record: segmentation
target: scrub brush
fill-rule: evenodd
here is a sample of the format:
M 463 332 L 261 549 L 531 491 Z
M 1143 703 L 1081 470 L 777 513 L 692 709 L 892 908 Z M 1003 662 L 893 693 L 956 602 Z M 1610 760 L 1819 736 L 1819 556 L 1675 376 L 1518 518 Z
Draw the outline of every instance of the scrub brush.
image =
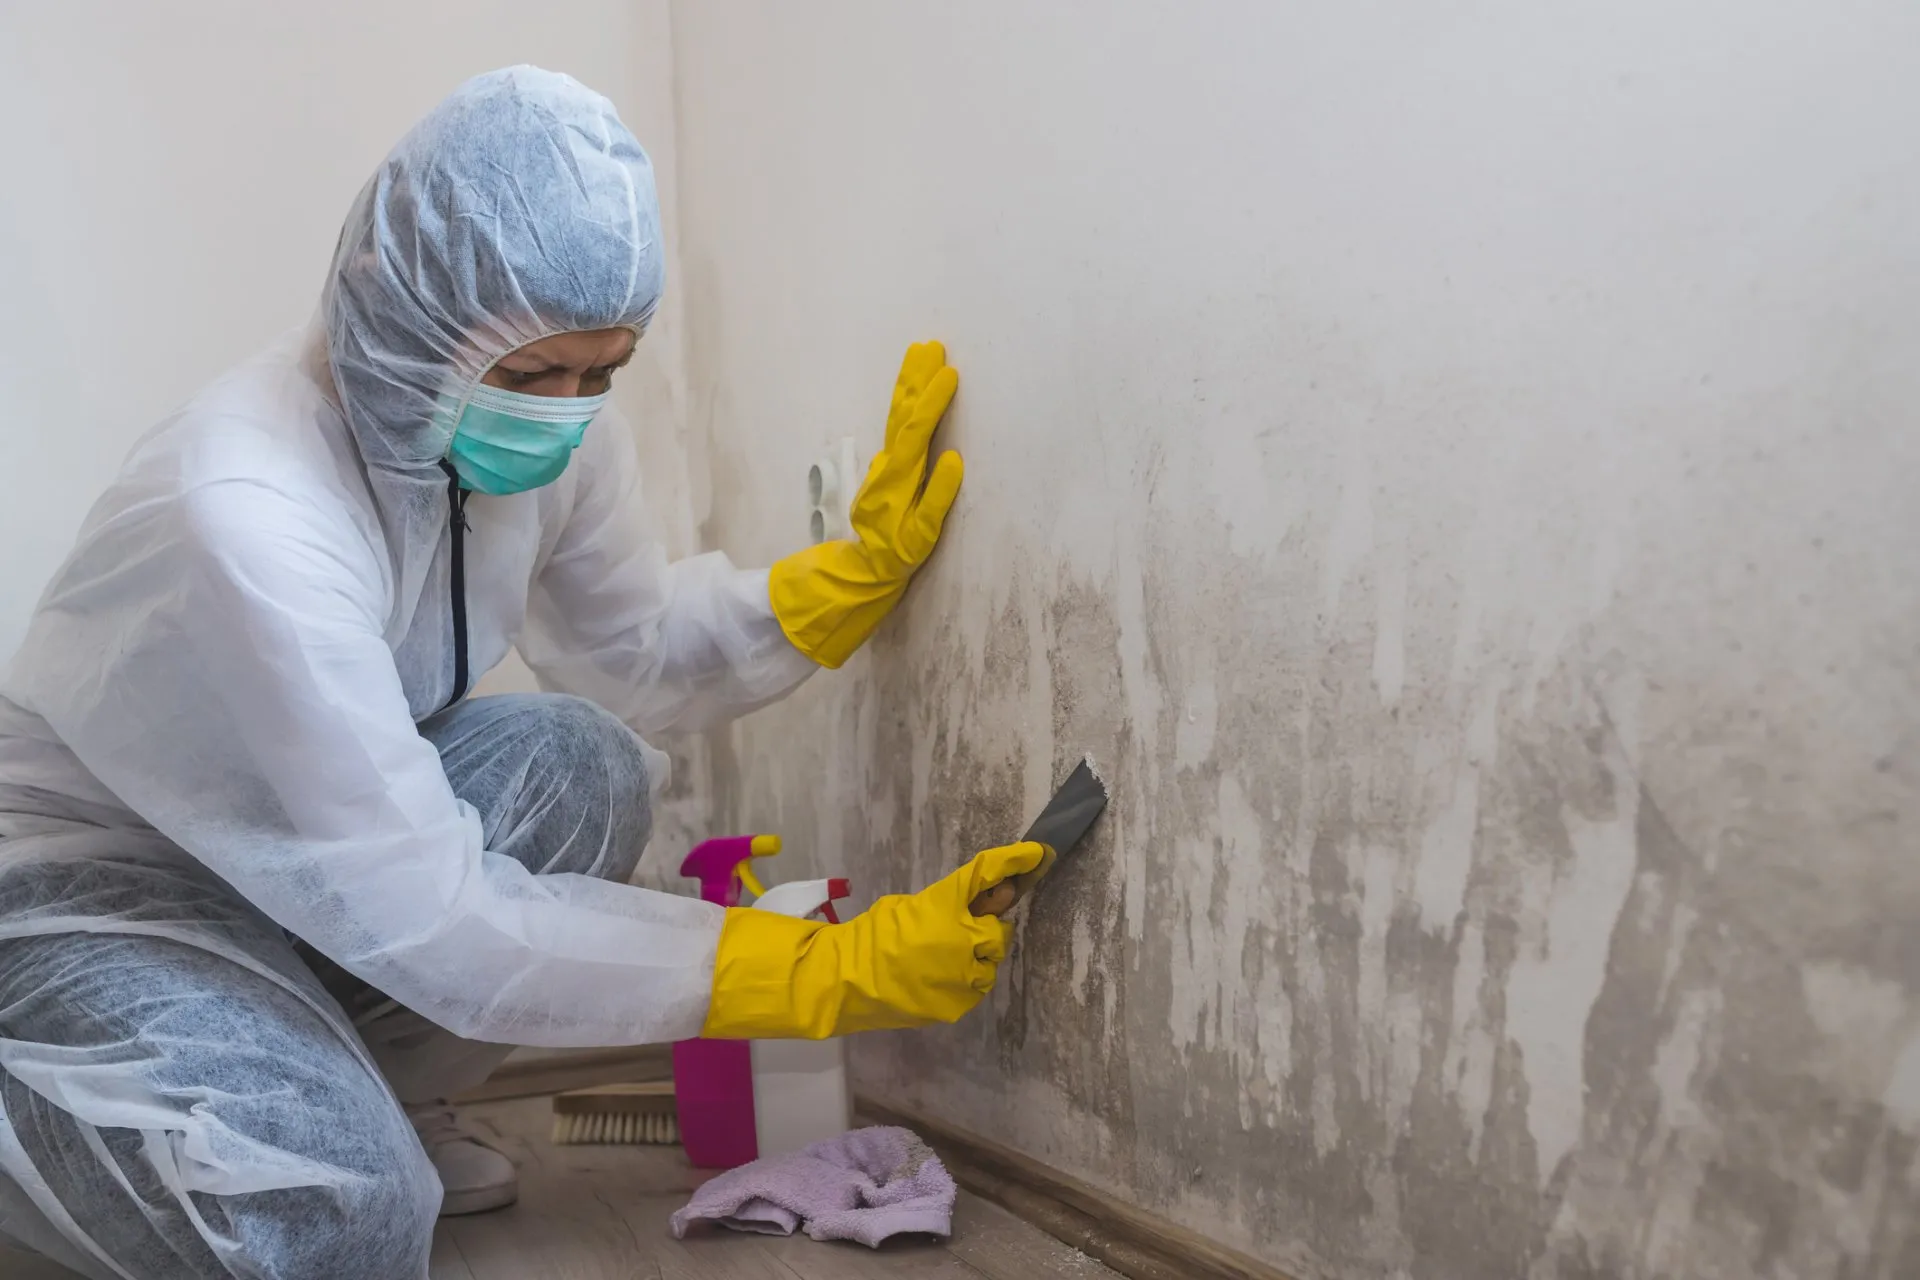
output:
M 556 1094 L 553 1099 L 554 1114 L 552 1140 L 555 1145 L 607 1144 L 630 1145 L 672 1145 L 679 1141 L 675 1094 L 671 1080 L 610 1085 Z

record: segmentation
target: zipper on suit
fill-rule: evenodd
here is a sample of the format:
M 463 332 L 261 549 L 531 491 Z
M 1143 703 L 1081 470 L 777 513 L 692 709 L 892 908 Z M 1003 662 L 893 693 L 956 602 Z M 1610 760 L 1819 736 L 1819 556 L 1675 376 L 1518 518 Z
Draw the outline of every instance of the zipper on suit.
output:
M 457 473 L 450 462 L 442 460 L 441 467 L 449 477 L 450 559 L 450 601 L 454 648 L 454 669 L 453 692 L 441 711 L 449 709 L 465 696 L 470 678 L 464 556 L 464 536 L 469 528 L 464 510 L 470 493 L 461 487 Z

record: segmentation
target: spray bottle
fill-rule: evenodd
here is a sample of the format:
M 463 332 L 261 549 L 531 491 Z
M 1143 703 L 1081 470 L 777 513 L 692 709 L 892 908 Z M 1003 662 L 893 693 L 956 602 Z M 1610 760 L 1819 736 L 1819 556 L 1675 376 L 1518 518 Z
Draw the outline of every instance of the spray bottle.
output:
M 690 1162 L 698 1167 L 729 1168 L 762 1157 L 783 1154 L 846 1131 L 851 1125 L 851 1109 L 841 1041 L 775 1040 L 738 1041 L 695 1039 L 676 1043 L 672 1049 L 676 1102 L 683 1143 Z M 851 888 L 845 879 L 796 881 L 765 890 L 750 868 L 750 858 L 775 856 L 782 846 L 776 835 L 713 838 L 695 847 L 683 862 L 681 873 L 699 879 L 702 899 L 728 907 L 739 907 L 742 887 L 755 895 L 754 907 L 798 917 L 817 915 L 837 924 L 833 899 L 846 897 Z

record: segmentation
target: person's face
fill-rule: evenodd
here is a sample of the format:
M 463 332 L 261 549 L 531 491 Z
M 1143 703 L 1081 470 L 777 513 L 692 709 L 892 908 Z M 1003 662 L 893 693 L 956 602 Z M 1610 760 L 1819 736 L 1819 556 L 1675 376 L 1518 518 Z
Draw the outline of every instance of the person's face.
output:
M 638 342 L 634 330 L 620 327 L 557 334 L 523 346 L 501 358 L 481 379 L 486 385 L 539 396 L 564 398 L 596 396 L 608 391 L 613 373 L 628 363 Z

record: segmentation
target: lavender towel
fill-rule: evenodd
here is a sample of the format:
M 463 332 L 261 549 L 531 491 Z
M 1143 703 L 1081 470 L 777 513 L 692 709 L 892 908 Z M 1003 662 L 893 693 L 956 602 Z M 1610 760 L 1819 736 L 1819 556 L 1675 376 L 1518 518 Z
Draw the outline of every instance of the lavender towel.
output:
M 738 1230 L 789 1236 L 803 1220 L 808 1235 L 816 1240 L 855 1240 L 872 1247 L 892 1235 L 911 1232 L 949 1236 L 957 1186 L 936 1155 L 916 1135 L 903 1128 L 878 1126 L 855 1130 L 787 1155 L 758 1160 L 720 1174 L 699 1188 L 671 1220 L 673 1235 L 680 1239 L 693 1221 L 710 1221 Z

